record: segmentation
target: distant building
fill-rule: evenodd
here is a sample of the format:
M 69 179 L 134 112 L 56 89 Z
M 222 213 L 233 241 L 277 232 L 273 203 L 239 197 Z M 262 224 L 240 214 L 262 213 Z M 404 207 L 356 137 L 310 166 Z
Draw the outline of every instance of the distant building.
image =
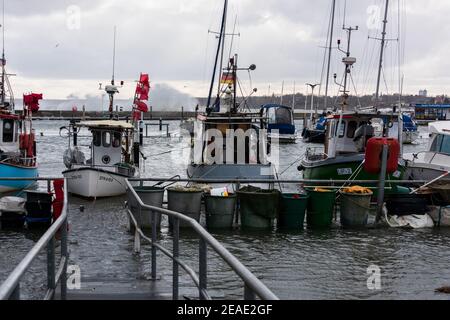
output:
M 428 96 L 428 92 L 425 88 L 424 90 L 420 90 L 419 92 L 419 96 L 422 97 L 426 97 Z

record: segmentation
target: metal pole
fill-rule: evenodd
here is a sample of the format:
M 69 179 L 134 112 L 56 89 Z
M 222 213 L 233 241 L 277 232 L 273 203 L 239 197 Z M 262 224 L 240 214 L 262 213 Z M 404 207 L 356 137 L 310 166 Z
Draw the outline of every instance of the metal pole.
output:
M 383 144 L 382 157 L 382 162 L 381 167 L 380 178 L 378 188 L 377 207 L 377 211 L 376 222 L 379 222 L 382 216 L 382 214 L 384 199 L 385 183 L 387 167 L 388 153 L 388 146 L 386 143 L 384 146 Z
M 156 248 L 157 235 L 156 212 L 153 211 L 151 212 L 152 216 L 152 265 L 152 279 L 156 281 L 157 265 L 157 246 Z
M 173 218 L 173 300 L 178 300 L 179 292 L 179 267 L 177 261 L 176 261 L 179 257 L 179 219 L 177 218 Z
M 250 301 L 255 300 L 256 300 L 256 296 L 254 292 L 246 285 L 248 284 L 244 284 L 244 300 Z
M 383 30 L 382 34 L 381 45 L 379 63 L 376 92 L 375 98 L 375 102 L 378 107 L 379 95 L 380 85 L 381 79 L 381 75 L 383 60 L 384 50 L 386 35 L 387 18 L 388 12 L 389 0 L 386 0 L 385 11 L 385 13 L 383 23 Z
M 68 228 L 67 217 L 62 225 L 61 230 L 61 257 L 65 257 L 65 263 L 61 277 L 61 285 L 60 283 L 61 289 L 61 300 L 66 300 L 67 296 L 67 266 L 69 257 L 68 252 L 68 247 L 67 245 L 68 241 L 68 237 L 67 226 Z
M 9 298 L 9 300 L 20 300 L 20 283 L 18 283 L 14 290 Z
M 199 296 L 200 300 L 206 300 L 206 298 L 203 294 L 203 290 L 207 290 L 207 245 L 206 241 L 202 238 L 200 238 L 199 243 Z
M 47 245 L 47 287 L 50 291 L 55 289 L 55 240 L 54 236 L 53 236 Z M 54 296 L 52 294 L 51 298 L 52 300 Z
M 332 12 L 331 29 L 329 47 L 328 61 L 327 72 L 326 82 L 325 93 L 325 98 L 324 105 L 325 111 L 327 108 L 328 98 L 329 80 L 330 74 L 331 58 L 333 42 L 334 22 L 335 16 L 335 12 L 336 0 L 333 0 L 332 7 Z

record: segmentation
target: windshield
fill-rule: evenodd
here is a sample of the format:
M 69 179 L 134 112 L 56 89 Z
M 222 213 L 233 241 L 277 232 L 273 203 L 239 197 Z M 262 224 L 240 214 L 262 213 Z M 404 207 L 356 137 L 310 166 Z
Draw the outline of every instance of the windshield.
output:
M 290 110 L 286 108 L 278 108 L 275 113 L 276 115 L 276 123 L 281 124 L 291 124 L 292 119 Z
M 430 149 L 430 151 L 434 152 L 438 152 L 448 154 L 450 154 L 450 136 L 448 135 L 438 135 L 434 140 Z

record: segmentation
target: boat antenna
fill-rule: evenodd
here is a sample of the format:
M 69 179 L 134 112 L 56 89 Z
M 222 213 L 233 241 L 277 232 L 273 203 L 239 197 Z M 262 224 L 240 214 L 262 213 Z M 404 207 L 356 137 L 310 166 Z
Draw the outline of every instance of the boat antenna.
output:
M 112 79 L 111 84 L 114 85 L 115 79 L 115 67 L 116 49 L 116 42 L 117 26 L 114 26 L 114 32 L 113 49 L 113 62 L 112 75 Z
M 378 70 L 377 83 L 376 89 L 375 100 L 376 108 L 379 104 L 380 84 L 381 78 L 381 74 L 383 65 L 383 61 L 384 51 L 386 40 L 386 34 L 387 18 L 389 6 L 389 0 L 386 0 L 385 9 L 385 11 L 383 23 L 383 28 L 381 40 L 381 44 L 379 62 Z
M 221 29 L 219 35 L 218 47 L 217 48 L 213 73 L 209 91 L 206 109 L 208 114 L 212 111 L 211 106 L 212 93 L 213 91 L 216 73 L 217 73 L 217 68 L 219 60 L 219 56 L 221 53 L 221 47 L 222 49 L 222 58 L 220 62 L 220 72 L 221 72 L 223 65 L 223 52 L 224 42 L 226 27 L 228 0 L 224 0 L 224 7 L 222 16 Z M 219 92 L 220 90 L 220 83 L 219 85 Z

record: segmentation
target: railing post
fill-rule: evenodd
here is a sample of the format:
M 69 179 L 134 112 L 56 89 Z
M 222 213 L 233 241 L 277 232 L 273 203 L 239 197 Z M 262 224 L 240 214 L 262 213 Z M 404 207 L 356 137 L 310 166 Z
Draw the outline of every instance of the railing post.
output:
M 244 300 L 250 301 L 255 300 L 256 300 L 256 296 L 252 289 L 251 289 L 246 285 L 248 284 L 244 284 Z
M 64 257 L 65 259 L 63 270 L 61 277 L 60 283 L 61 291 L 61 300 L 66 300 L 67 298 L 67 269 L 68 261 L 69 257 L 67 244 L 68 242 L 68 237 L 67 226 L 68 228 L 67 220 L 67 216 L 61 228 L 61 257 Z
M 9 300 L 20 300 L 20 283 L 18 283 L 14 290 L 9 298 Z
M 179 257 L 179 222 L 178 218 L 173 218 L 173 300 L 178 300 L 179 292 L 179 269 L 178 262 L 176 261 Z
M 152 210 L 151 212 L 152 218 L 151 217 L 152 229 L 152 275 L 152 279 L 156 281 L 157 265 L 157 249 L 156 245 L 157 239 L 157 233 L 156 214 L 157 213 Z
M 49 180 L 47 180 L 47 192 L 50 193 L 51 191 L 51 181 Z
M 47 289 L 50 290 L 54 290 L 56 285 L 55 284 L 55 237 L 53 236 L 47 245 Z M 53 295 L 49 298 L 53 299 L 54 295 Z
M 205 240 L 201 237 L 199 241 L 199 299 L 202 300 L 206 300 L 206 298 L 203 293 L 204 289 L 206 292 L 207 286 L 207 244 Z

